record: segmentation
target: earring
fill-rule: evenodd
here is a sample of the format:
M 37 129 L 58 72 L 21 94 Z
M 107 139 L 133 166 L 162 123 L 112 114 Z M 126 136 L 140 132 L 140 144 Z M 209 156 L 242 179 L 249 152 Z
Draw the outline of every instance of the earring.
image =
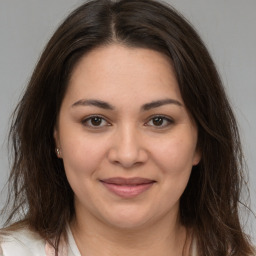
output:
M 58 148 L 56 148 L 56 153 L 59 158 L 60 156 L 60 149 Z

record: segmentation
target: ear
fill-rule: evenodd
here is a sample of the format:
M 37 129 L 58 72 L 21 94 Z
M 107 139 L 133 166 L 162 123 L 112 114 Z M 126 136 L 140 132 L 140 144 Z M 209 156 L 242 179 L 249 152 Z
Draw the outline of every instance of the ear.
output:
M 193 159 L 193 166 L 195 166 L 200 162 L 202 154 L 201 155 L 201 150 L 198 149 L 198 147 L 195 151 Z
M 53 135 L 56 147 L 57 146 L 59 145 L 59 136 L 58 131 L 56 127 L 54 127 Z
M 57 127 L 55 127 L 54 130 L 53 135 L 55 143 L 55 151 L 58 158 L 62 158 L 61 155 L 61 149 L 60 144 L 59 133 Z

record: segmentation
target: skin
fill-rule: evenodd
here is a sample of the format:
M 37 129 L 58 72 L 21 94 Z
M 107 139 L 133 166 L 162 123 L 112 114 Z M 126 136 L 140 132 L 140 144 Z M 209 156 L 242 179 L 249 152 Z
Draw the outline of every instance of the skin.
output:
M 113 44 L 95 49 L 85 55 L 77 65 L 73 71 L 69 85 L 61 106 L 58 120 L 54 134 L 56 145 L 60 150 L 59 157 L 63 159 L 65 169 L 68 180 L 74 192 L 76 214 L 71 224 L 71 229 L 82 255 L 164 255 L 181 255 L 186 237 L 186 231 L 179 221 L 179 201 L 189 179 L 193 165 L 197 165 L 200 160 L 200 153 L 197 149 L 197 128 L 184 105 L 174 71 L 169 59 L 160 53 L 149 49 L 134 48 Z M 110 191 L 102 184 L 101 180 L 114 177 L 121 177 L 125 178 L 140 177 L 155 181 L 153 185 L 147 190 L 137 196 L 129 198 L 123 198 Z M 112 107 L 106 110 L 106 104 Z M 106 103 L 100 105 L 98 101 Z M 150 104 L 158 101 L 159 104 Z M 91 116 L 98 117 L 92 120 Z

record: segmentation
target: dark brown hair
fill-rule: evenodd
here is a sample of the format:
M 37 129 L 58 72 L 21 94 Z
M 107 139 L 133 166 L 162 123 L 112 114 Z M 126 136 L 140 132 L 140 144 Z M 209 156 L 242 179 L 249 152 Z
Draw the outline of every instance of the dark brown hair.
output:
M 66 177 L 62 161 L 56 157 L 53 131 L 59 111 L 73 68 L 85 53 L 99 46 L 117 43 L 132 47 L 140 47 L 153 49 L 167 55 L 174 66 L 181 93 L 186 106 L 198 126 L 198 146 L 202 153 L 201 162 L 193 168 L 189 182 L 180 200 L 180 216 L 183 225 L 192 229 L 198 243 L 199 255 L 204 256 L 230 255 L 245 256 L 253 252 L 247 236 L 242 231 L 239 219 L 238 208 L 243 181 L 242 154 L 237 125 L 214 64 L 199 36 L 188 22 L 170 6 L 151 0 L 132 0 L 126 1 L 96 0 L 84 4 L 73 12 L 57 30 L 47 45 L 36 67 L 26 90 L 14 113 L 10 134 L 14 158 L 10 178 L 10 195 L 8 203 L 11 208 L 7 223 L 17 220 L 31 227 L 47 240 L 56 238 L 57 243 L 67 224 L 74 215 L 73 194 Z

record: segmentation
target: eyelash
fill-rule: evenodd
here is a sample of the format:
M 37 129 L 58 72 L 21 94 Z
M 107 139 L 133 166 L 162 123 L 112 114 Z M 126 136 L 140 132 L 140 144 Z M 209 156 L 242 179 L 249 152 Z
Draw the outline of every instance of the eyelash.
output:
M 150 117 L 148 122 L 147 120 L 146 126 L 151 126 L 157 129 L 162 129 L 167 127 L 173 124 L 174 124 L 174 120 L 169 117 L 167 117 L 163 115 L 155 115 L 151 117 Z M 160 119 L 164 122 L 166 123 L 164 125 L 162 124 L 158 126 L 156 125 L 148 125 L 149 122 L 153 122 L 154 119 Z
M 170 118 L 163 115 L 155 115 L 151 117 L 150 117 L 146 123 L 145 122 L 145 126 L 150 126 L 157 129 L 165 128 L 173 124 L 174 124 L 174 120 Z M 99 115 L 92 115 L 94 116 L 90 116 L 82 120 L 82 124 L 87 127 L 94 129 L 99 129 L 103 128 L 107 126 L 111 126 L 111 125 L 106 119 L 106 118 Z M 154 119 L 161 119 L 164 124 L 156 125 L 152 124 L 150 125 L 149 123 L 154 121 Z M 100 125 L 94 125 L 91 123 L 94 118 L 97 119 L 99 119 L 100 123 Z M 102 125 L 102 120 L 105 124 Z M 89 123 L 90 121 L 90 125 Z
M 99 115 L 92 115 L 94 116 L 90 116 L 82 120 L 82 124 L 85 126 L 90 127 L 88 128 L 99 129 L 107 126 L 111 126 L 111 124 L 106 120 L 107 119 Z M 97 126 L 98 125 L 87 124 L 90 122 L 92 122 L 93 118 L 97 118 L 106 123 L 105 125 L 101 125 Z

